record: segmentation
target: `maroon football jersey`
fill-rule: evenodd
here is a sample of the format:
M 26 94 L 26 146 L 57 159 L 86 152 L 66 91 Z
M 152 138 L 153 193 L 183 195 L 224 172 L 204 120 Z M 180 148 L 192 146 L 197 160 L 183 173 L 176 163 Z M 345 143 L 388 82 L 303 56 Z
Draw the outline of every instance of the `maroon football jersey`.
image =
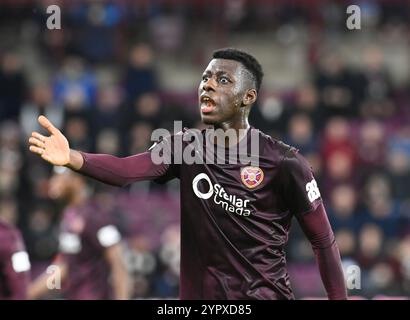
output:
M 109 247 L 119 242 L 121 237 L 117 229 L 110 221 L 109 215 L 96 206 L 88 204 L 77 207 L 70 207 L 65 210 L 61 224 L 61 230 L 59 238 L 59 250 L 68 266 L 68 276 L 63 286 L 64 298 L 72 300 L 112 299 L 111 288 L 109 281 L 110 268 L 104 256 L 104 251 Z
M 284 247 L 287 242 L 292 216 L 304 214 L 316 209 L 321 200 L 319 192 L 309 164 L 295 149 L 252 128 L 246 136 L 248 146 L 246 150 L 251 151 L 251 135 L 258 135 L 259 151 L 258 166 L 240 163 L 228 164 L 228 150 L 226 154 L 226 164 L 171 164 L 164 176 L 166 180 L 177 176 L 181 183 L 181 299 L 292 299 L 293 295 L 286 266 Z M 209 141 L 203 130 L 204 149 Z M 151 152 L 168 141 L 164 141 L 153 147 Z M 183 142 L 183 150 L 189 143 Z M 172 136 L 171 145 L 175 143 Z M 175 155 L 171 157 L 173 163 Z
M 221 153 L 215 152 L 213 164 L 207 149 L 216 146 L 209 139 L 205 130 L 198 134 L 205 143 L 199 147 L 192 144 L 189 137 L 198 135 L 191 130 L 185 130 L 178 134 L 164 138 L 153 146 L 148 152 L 120 159 L 114 156 L 82 153 L 85 163 L 79 172 L 110 184 L 121 186 L 137 181 L 155 179 L 159 182 L 165 182 L 174 178 L 180 178 L 181 220 L 181 257 L 180 298 L 185 299 L 294 299 L 286 266 L 286 260 L 284 248 L 293 216 L 301 216 L 317 209 L 322 200 L 310 166 L 304 158 L 293 148 L 264 134 L 257 129 L 251 128 L 239 144 L 248 146 L 235 155 L 228 147 Z M 184 161 L 180 162 L 181 155 L 187 152 L 198 158 L 205 157 L 201 163 Z M 257 163 L 239 161 L 229 163 L 233 155 L 239 160 L 256 158 Z M 258 140 L 259 152 L 252 154 L 252 141 Z M 158 163 L 154 158 L 162 154 L 168 163 Z M 241 152 L 245 152 L 247 156 L 241 156 Z
M 0 300 L 5 299 L 25 299 L 27 296 L 27 289 L 30 279 L 30 262 L 19 230 L 7 224 L 0 222 Z

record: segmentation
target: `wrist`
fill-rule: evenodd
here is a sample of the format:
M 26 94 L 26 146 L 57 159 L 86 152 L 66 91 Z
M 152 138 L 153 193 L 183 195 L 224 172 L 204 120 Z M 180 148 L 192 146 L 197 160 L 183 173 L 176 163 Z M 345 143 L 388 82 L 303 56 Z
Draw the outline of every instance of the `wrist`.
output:
M 78 151 L 70 149 L 69 154 L 69 160 L 65 167 L 67 167 L 74 170 L 80 170 L 83 165 L 84 161 L 82 154 Z

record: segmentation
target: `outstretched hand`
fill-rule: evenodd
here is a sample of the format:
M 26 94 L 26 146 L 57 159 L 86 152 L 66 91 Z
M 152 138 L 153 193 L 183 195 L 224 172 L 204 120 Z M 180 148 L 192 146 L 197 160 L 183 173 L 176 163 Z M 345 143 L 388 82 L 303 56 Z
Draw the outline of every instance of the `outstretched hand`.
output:
M 46 136 L 34 131 L 29 139 L 30 151 L 39 155 L 45 160 L 49 162 L 54 165 L 63 166 L 68 165 L 70 161 L 70 151 L 69 144 L 66 138 L 46 117 L 41 115 L 38 119 L 39 124 L 46 129 L 50 135 Z

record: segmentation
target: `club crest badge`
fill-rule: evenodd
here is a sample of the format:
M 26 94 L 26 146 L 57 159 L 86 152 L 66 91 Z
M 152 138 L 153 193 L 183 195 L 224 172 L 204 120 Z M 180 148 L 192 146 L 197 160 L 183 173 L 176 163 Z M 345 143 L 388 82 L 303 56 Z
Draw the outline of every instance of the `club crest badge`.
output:
M 264 174 L 262 170 L 258 167 L 257 167 L 248 166 L 241 169 L 241 179 L 244 184 L 249 188 L 252 189 L 258 186 L 262 182 L 264 178 Z

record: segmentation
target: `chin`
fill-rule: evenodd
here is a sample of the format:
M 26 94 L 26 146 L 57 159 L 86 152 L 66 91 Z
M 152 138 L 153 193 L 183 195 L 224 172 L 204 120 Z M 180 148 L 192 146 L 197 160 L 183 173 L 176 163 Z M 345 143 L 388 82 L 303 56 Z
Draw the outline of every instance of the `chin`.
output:
M 202 118 L 202 122 L 207 125 L 216 125 L 220 123 L 219 119 L 216 118 L 208 115 L 202 115 L 201 118 Z

